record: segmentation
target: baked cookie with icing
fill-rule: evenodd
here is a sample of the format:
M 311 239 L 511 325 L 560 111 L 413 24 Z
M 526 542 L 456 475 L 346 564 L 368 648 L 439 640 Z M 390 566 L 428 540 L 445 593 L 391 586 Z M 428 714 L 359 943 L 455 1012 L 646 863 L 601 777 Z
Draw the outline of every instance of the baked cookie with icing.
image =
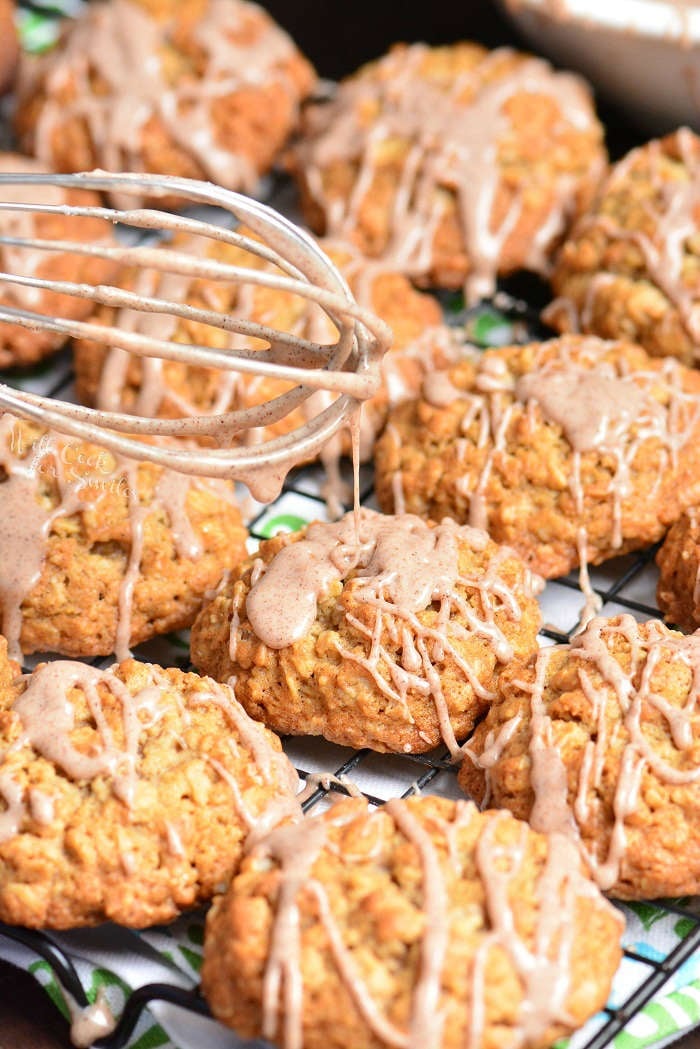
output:
M 545 1048 L 580 1025 L 605 1003 L 621 953 L 622 916 L 596 890 L 567 838 L 539 834 L 504 812 L 479 813 L 471 803 L 427 797 L 391 801 L 372 812 L 361 799 L 345 800 L 299 826 L 280 827 L 258 843 L 243 862 L 227 893 L 216 900 L 207 918 L 201 986 L 215 1016 L 245 1038 L 261 1036 L 275 1044 L 316 1049 L 379 1049 L 408 1045 L 436 1049 L 462 1049 L 466 1046 Z
M 456 289 L 464 284 L 470 301 L 494 292 L 496 276 L 524 268 L 547 273 L 550 257 L 578 210 L 588 201 L 606 163 L 602 133 L 587 86 L 573 74 L 555 72 L 545 61 L 504 48 L 489 52 L 475 43 L 462 42 L 449 46 L 399 45 L 341 83 L 333 99 L 305 108 L 301 139 L 293 148 L 290 165 L 299 183 L 307 221 L 318 232 L 351 238 L 368 256 L 381 257 L 419 282 Z
M 25 677 L 11 675 L 3 646 L 0 657 L 0 791 L 4 805 L 0 818 L 0 919 L 8 923 L 43 928 L 67 928 L 111 921 L 138 928 L 171 920 L 181 912 L 220 893 L 237 867 L 247 835 L 264 833 L 279 821 L 302 816 L 295 798 L 297 778 L 276 737 L 246 715 L 228 687 L 198 676 L 129 660 L 104 671 L 70 660 L 44 664 Z
M 269 170 L 298 119 L 299 105 L 315 84 L 314 71 L 286 34 L 260 6 L 243 0 L 100 0 L 87 6 L 66 28 L 57 45 L 43 57 L 25 57 L 20 70 L 16 128 L 24 148 L 56 169 L 69 172 L 101 168 L 111 171 L 149 172 L 205 179 L 231 189 L 254 191 L 260 175 Z M 137 197 L 116 194 L 115 203 L 133 203 Z
M 293 388 L 287 380 L 194 366 L 155 358 L 143 358 L 120 348 L 107 348 L 95 342 L 78 341 L 74 345 L 77 394 L 86 403 L 104 409 L 141 413 L 152 417 L 175 418 L 197 415 L 218 416 L 227 411 L 259 406 Z M 362 407 L 362 458 L 367 459 L 386 416 L 387 404 L 417 394 L 424 371 L 455 358 L 460 353 L 456 340 L 442 325 L 442 311 L 435 297 L 415 290 L 405 277 L 378 262 L 364 259 L 351 244 L 323 240 L 320 245 L 341 270 L 359 303 L 377 314 L 391 327 L 394 337 L 393 348 L 383 359 L 384 384 L 378 394 Z M 334 344 L 339 334 L 334 324 L 319 306 L 282 288 L 265 287 L 225 280 L 171 276 L 148 271 L 137 277 L 129 276 L 128 283 L 142 294 L 153 294 L 280 331 L 321 344 Z M 245 334 L 225 331 L 188 319 L 153 313 L 143 314 L 135 330 L 178 343 L 197 343 L 219 349 L 230 348 L 265 349 L 269 343 Z M 282 277 L 282 272 L 270 263 L 232 244 L 177 234 L 168 247 L 218 263 L 255 268 Z M 256 431 L 261 438 L 284 435 L 318 413 L 325 394 L 320 392 L 276 422 Z M 134 330 L 134 311 L 97 308 L 98 323 Z M 332 455 L 337 441 L 325 453 Z
M 0 244 L 0 265 L 3 271 L 21 276 L 50 280 L 97 284 L 108 283 L 119 272 L 113 262 L 68 251 L 51 251 Z M 72 241 L 87 245 L 114 244 L 113 225 L 98 218 L 2 211 L 0 215 L 0 235 L 16 238 Z M 0 307 L 18 308 L 66 320 L 88 320 L 96 307 L 89 300 L 3 281 L 0 287 Z M 67 335 L 25 328 L 15 323 L 0 320 L 0 368 L 31 365 L 60 349 L 67 341 Z M 96 195 L 85 190 L 64 189 L 48 186 L 35 187 L 19 184 L 0 186 L 0 200 L 11 203 L 83 206 L 95 206 L 100 202 Z M 0 174 L 45 173 L 50 169 L 35 160 L 12 153 L 0 153 Z M 3 28 L 0 20 L 0 52 L 3 45 Z
M 697 364 L 700 335 L 700 138 L 685 127 L 665 137 L 633 150 L 613 167 L 590 208 L 581 216 L 557 256 L 552 275 L 552 286 L 557 299 L 545 310 L 546 321 L 560 331 L 581 331 L 608 338 L 627 338 L 639 343 L 653 356 L 675 356 L 688 365 Z
M 535 597 L 539 585 L 514 551 L 495 545 L 484 532 L 446 520 L 435 526 L 410 515 L 386 516 L 362 509 L 356 521 L 352 512 L 333 524 L 316 522 L 300 532 L 262 542 L 257 554 L 232 572 L 226 585 L 199 615 L 192 630 L 191 651 L 195 667 L 219 680 L 234 680 L 237 697 L 250 714 L 280 733 L 319 734 L 338 744 L 395 752 L 426 752 L 442 741 L 453 753 L 494 697 L 498 671 L 516 655 L 534 652 L 541 617 Z
M 14 659 L 22 652 L 49 651 L 84 657 L 116 653 L 122 659 L 130 646 L 164 632 L 190 626 L 206 592 L 217 585 L 223 573 L 245 557 L 247 535 L 230 485 L 189 478 L 153 465 L 120 459 L 98 446 L 72 440 L 7 415 L 0 416 L 0 565 L 0 621 Z
M 515 661 L 501 674 L 498 697 L 472 739 L 458 778 L 466 791 L 485 805 L 506 808 L 537 830 L 566 833 L 576 843 L 599 886 L 613 896 L 627 900 L 700 893 L 700 635 L 685 636 L 654 620 L 640 624 L 627 614 L 608 619 L 596 618 L 569 644 L 544 649 L 526 661 Z
M 446 515 L 487 529 L 495 540 L 513 546 L 536 572 L 547 578 L 564 575 L 577 565 L 594 564 L 658 541 L 696 489 L 700 475 L 700 374 L 672 359 L 656 360 L 631 343 L 602 341 L 593 337 L 567 336 L 560 339 L 484 352 L 476 364 L 466 360 L 447 372 L 427 377 L 421 398 L 393 409 L 376 448 L 376 488 L 381 507 L 388 512 L 396 507 L 436 520 Z
M 683 630 L 691 632 L 700 627 L 700 523 L 697 506 L 687 508 L 672 526 L 656 556 L 659 573 L 657 589 L 657 603 L 667 621 Z
M 0 0 L 0 95 L 11 87 L 16 69 L 19 55 L 19 44 L 14 19 L 15 6 L 13 0 Z

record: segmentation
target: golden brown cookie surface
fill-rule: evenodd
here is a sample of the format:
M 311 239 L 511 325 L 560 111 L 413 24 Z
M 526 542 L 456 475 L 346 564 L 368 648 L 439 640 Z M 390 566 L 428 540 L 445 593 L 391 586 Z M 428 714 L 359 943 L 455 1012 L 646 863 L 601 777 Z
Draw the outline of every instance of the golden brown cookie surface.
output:
M 362 510 L 357 544 L 353 514 L 332 525 L 315 523 L 302 532 L 262 543 L 257 555 L 232 573 L 226 586 L 200 614 L 192 630 L 192 659 L 197 668 L 222 681 L 234 675 L 236 694 L 249 713 L 280 733 L 319 734 L 337 743 L 394 752 L 424 752 L 443 741 L 453 752 L 493 697 L 498 669 L 516 654 L 534 651 L 540 619 L 534 580 L 514 552 L 494 545 L 483 532 L 446 521 L 430 526 L 410 515 L 393 517 Z
M 45 56 L 24 59 L 19 82 L 16 127 L 25 149 L 61 171 L 89 170 L 98 167 L 113 171 L 141 171 L 211 180 L 230 189 L 254 190 L 259 175 L 268 171 L 297 120 L 299 104 L 313 86 L 315 74 L 286 33 L 258 6 L 242 0 L 102 0 L 85 8 L 72 24 L 68 22 L 60 42 Z
M 656 561 L 660 572 L 657 590 L 657 602 L 666 620 L 681 629 L 693 632 L 700 626 L 700 526 L 696 507 L 690 507 L 674 522 L 657 554 Z
M 296 776 L 273 734 L 248 718 L 227 687 L 195 675 L 129 660 L 104 671 L 79 663 L 60 661 L 41 665 L 30 675 L 7 680 L 7 661 L 0 661 L 0 793 L 6 805 L 0 819 L 0 917 L 6 922 L 34 927 L 67 928 L 110 920 L 137 928 L 167 921 L 223 889 L 238 863 L 247 833 L 269 829 L 279 820 L 300 815 L 295 798 Z
M 161 633 L 190 625 L 206 591 L 216 585 L 224 571 L 245 557 L 246 532 L 231 489 L 223 483 L 193 480 L 152 465 L 116 459 L 102 448 L 68 439 L 5 415 L 0 417 L 0 497 L 4 509 L 0 523 L 0 557 L 3 567 L 0 589 L 2 624 L 15 658 L 21 652 L 53 651 L 72 656 L 109 655 Z
M 14 22 L 15 5 L 13 0 L 0 0 L 0 95 L 11 86 L 15 74 L 19 52 L 19 45 Z
M 538 573 L 548 578 L 565 574 L 581 562 L 595 563 L 657 541 L 687 500 L 691 501 L 700 471 L 697 459 L 700 385 L 697 373 L 674 360 L 656 361 L 631 343 L 602 341 L 592 337 L 567 336 L 557 340 L 487 351 L 476 364 L 467 361 L 425 384 L 422 398 L 394 409 L 376 449 L 376 485 L 380 505 L 387 511 L 400 503 L 407 511 L 435 519 L 448 515 L 487 529 L 495 540 L 513 546 Z
M 292 151 L 291 167 L 300 184 L 307 221 L 319 232 L 351 238 L 369 256 L 381 256 L 420 282 L 446 287 L 466 285 L 470 299 L 493 292 L 496 275 L 522 268 L 541 270 L 578 209 L 589 199 L 605 164 L 602 134 L 585 84 L 570 74 L 555 73 L 546 62 L 504 48 L 490 52 L 476 44 L 464 42 L 450 46 L 400 45 L 342 82 L 333 100 L 306 108 L 301 138 Z
M 96 284 L 108 282 L 116 276 L 117 268 L 111 261 L 68 252 L 50 252 L 7 245 L 0 247 L 0 264 L 6 272 L 49 280 Z M 113 244 L 113 227 L 102 219 L 3 211 L 0 215 L 0 234 L 28 239 L 67 240 L 93 245 Z M 69 320 L 87 320 L 95 310 L 89 300 L 3 282 L 0 292 L 0 305 L 29 310 L 46 316 Z M 61 348 L 68 340 L 64 334 L 30 330 L 12 322 L 0 322 L 0 368 L 31 365 Z M 38 189 L 25 185 L 5 185 L 0 191 L 0 199 L 7 202 L 81 206 L 93 206 L 99 203 L 97 195 L 84 190 L 68 190 L 44 186 Z M 49 168 L 33 159 L 10 153 L 0 153 L 0 173 L 46 173 Z
M 621 919 L 584 876 L 574 849 L 563 839 L 547 839 L 505 813 L 479 813 L 471 804 L 426 797 L 391 801 L 373 812 L 360 800 L 343 801 L 298 829 L 274 831 L 247 857 L 226 895 L 218 899 L 208 915 L 202 987 L 215 1016 L 245 1037 L 265 1036 L 276 1044 L 298 1045 L 308 1049 L 371 1049 L 410 1044 L 451 1049 L 468 1045 L 546 1047 L 603 1006 L 620 954 Z
M 582 215 L 559 252 L 551 278 L 556 300 L 546 310 L 547 321 L 560 331 L 583 331 L 607 338 L 625 338 L 639 343 L 653 356 L 675 356 L 690 366 L 697 362 L 697 347 L 700 342 L 700 198 L 700 138 L 686 128 L 634 150 L 614 166 L 588 211 Z
M 654 620 L 639 625 L 627 614 L 609 620 L 596 618 L 570 644 L 545 649 L 527 662 L 515 661 L 499 678 L 499 696 L 469 744 L 474 761 L 467 755 L 460 771 L 460 783 L 470 795 L 490 806 L 507 808 L 539 830 L 567 832 L 577 844 L 601 887 L 617 898 L 634 899 L 697 894 L 700 889 L 700 716 L 697 705 L 700 664 L 700 635 L 683 636 Z

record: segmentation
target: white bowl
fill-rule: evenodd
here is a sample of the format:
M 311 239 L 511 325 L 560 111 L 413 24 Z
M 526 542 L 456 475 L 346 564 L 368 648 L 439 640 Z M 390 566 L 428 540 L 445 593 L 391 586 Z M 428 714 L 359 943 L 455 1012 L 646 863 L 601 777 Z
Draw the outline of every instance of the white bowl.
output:
M 582 72 L 603 95 L 626 109 L 639 125 L 655 133 L 663 133 L 685 124 L 700 130 L 700 7 L 691 0 L 498 0 L 535 50 L 547 55 L 560 64 Z

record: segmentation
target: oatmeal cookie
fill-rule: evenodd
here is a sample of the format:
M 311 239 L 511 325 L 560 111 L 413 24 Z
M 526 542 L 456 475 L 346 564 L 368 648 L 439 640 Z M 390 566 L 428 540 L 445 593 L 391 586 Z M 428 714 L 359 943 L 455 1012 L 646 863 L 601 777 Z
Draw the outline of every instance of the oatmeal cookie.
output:
M 697 507 L 689 507 L 672 526 L 657 554 L 656 561 L 660 572 L 657 590 L 657 603 L 667 621 L 690 633 L 700 627 L 700 524 Z
M 596 618 L 570 644 L 546 648 L 526 661 L 513 661 L 499 679 L 499 696 L 472 738 L 459 777 L 465 791 L 487 806 L 507 808 L 538 830 L 561 831 L 574 839 L 600 887 L 616 898 L 637 899 L 700 893 L 700 713 L 696 707 L 700 673 L 700 635 L 684 636 L 653 620 L 639 625 L 629 614 L 610 619 Z
M 250 714 L 280 733 L 319 734 L 339 744 L 393 752 L 425 752 L 443 741 L 453 753 L 493 698 L 498 670 L 517 654 L 528 654 L 535 649 L 540 616 L 535 596 L 539 584 L 512 551 L 495 545 L 483 532 L 447 520 L 432 526 L 411 515 L 393 517 L 362 510 L 357 533 L 352 512 L 334 524 L 315 523 L 297 534 L 281 536 L 262 543 L 257 554 L 232 572 L 226 585 L 199 615 L 192 630 L 191 651 L 195 667 L 219 680 L 235 679 L 236 696 Z
M 613 167 L 590 209 L 582 215 L 559 252 L 552 275 L 552 286 L 557 299 L 545 310 L 546 321 L 559 331 L 580 331 L 608 338 L 626 338 L 641 344 L 652 356 L 675 356 L 688 365 L 697 364 L 700 338 L 700 137 L 685 128 L 634 150 Z
M 13 0 L 0 0 L 0 94 L 9 89 L 13 82 L 19 55 L 19 44 L 14 19 L 15 5 Z
M 585 874 L 576 851 L 564 837 L 540 835 L 504 812 L 479 813 L 472 804 L 431 797 L 393 800 L 372 812 L 361 799 L 344 800 L 298 827 L 279 828 L 260 841 L 243 862 L 227 893 L 216 900 L 207 918 L 202 986 L 215 1016 L 245 1038 L 261 1036 L 279 1045 L 296 1045 L 305 1049 L 374 1049 L 410 1044 L 440 1049 L 461 1049 L 468 1044 L 498 1049 L 515 1046 L 543 1049 L 581 1024 L 604 1004 L 620 957 L 621 915 L 603 898 Z
M 78 396 L 85 403 L 110 410 L 142 412 L 151 417 L 173 418 L 220 413 L 259 405 L 293 388 L 286 380 L 182 364 L 178 362 L 141 358 L 117 347 L 108 349 L 96 342 L 78 341 L 73 345 Z M 416 291 L 405 277 L 376 262 L 364 259 L 351 244 L 323 240 L 320 245 L 343 273 L 360 304 L 372 310 L 391 327 L 394 337 L 393 348 L 383 359 L 384 384 L 378 394 L 363 406 L 362 457 L 367 459 L 386 416 L 387 405 L 418 393 L 423 372 L 456 356 L 456 342 L 442 326 L 442 311 L 435 297 Z M 175 298 L 192 306 L 215 311 L 330 345 L 339 335 L 329 316 L 308 300 L 284 290 L 220 280 L 195 278 L 178 281 Z M 143 314 L 142 329 L 148 326 L 148 334 L 178 343 L 198 343 L 218 349 L 228 347 L 262 349 L 268 345 L 259 339 L 225 331 L 195 321 L 163 315 Z M 274 266 L 234 245 L 176 235 L 172 248 L 230 265 L 252 267 L 278 273 Z M 280 436 L 303 424 L 309 412 L 318 413 L 320 393 L 314 399 L 263 430 L 265 437 Z M 99 323 L 133 328 L 133 312 L 102 307 L 96 312 Z M 157 276 L 144 274 L 138 289 L 146 294 L 158 294 Z M 173 298 L 173 287 L 167 287 L 167 298 Z M 131 274 L 127 282 L 133 287 L 136 278 Z
M 201 677 L 130 660 L 104 671 L 69 660 L 43 664 L 26 677 L 9 676 L 4 653 L 0 655 L 0 795 L 4 804 L 0 817 L 0 920 L 30 927 L 68 928 L 110 921 L 137 928 L 168 921 L 223 889 L 237 867 L 247 835 L 267 831 L 279 821 L 302 815 L 295 799 L 297 777 L 273 734 L 247 716 L 227 687 Z
M 49 280 L 96 284 L 110 282 L 119 271 L 112 261 L 67 252 L 46 252 L 7 245 L 0 247 L 0 265 L 5 272 Z M 0 212 L 0 231 L 1 235 L 31 239 L 66 240 L 88 244 L 112 244 L 114 227 L 101 219 L 19 212 Z M 66 320 L 88 320 L 96 307 L 89 300 L 4 282 L 0 287 L 0 307 L 19 308 Z M 0 321 L 0 368 L 31 365 L 61 348 L 68 341 L 65 335 L 28 329 L 14 323 Z M 1 186 L 0 200 L 15 203 L 37 203 L 54 205 L 93 206 L 99 203 L 97 196 L 87 191 L 44 186 L 37 188 L 22 184 Z M 47 173 L 49 169 L 35 160 L 11 153 L 0 153 L 0 173 Z M 0 24 L 0 49 L 2 45 L 2 28 Z
M 241 0 L 99 0 L 89 5 L 66 28 L 56 47 L 41 57 L 25 57 L 19 75 L 16 128 L 24 148 L 58 170 L 69 172 L 102 168 L 111 171 L 136 171 L 207 179 L 227 188 L 253 191 L 261 174 L 269 170 L 298 118 L 299 104 L 316 83 L 313 71 L 286 33 L 258 5 Z M 134 195 L 114 194 L 115 203 L 134 203 Z
M 424 383 L 422 398 L 393 409 L 376 448 L 376 489 L 381 507 L 388 512 L 396 507 L 436 520 L 447 515 L 486 529 L 496 541 L 513 546 L 536 572 L 547 578 L 566 574 L 577 565 L 593 564 L 656 542 L 697 491 L 700 480 L 700 375 L 675 360 L 654 360 L 633 344 L 568 335 L 560 339 L 487 351 L 476 364 L 466 361 Z
M 183 477 L 153 465 L 120 459 L 98 446 L 71 440 L 6 415 L 0 416 L 0 565 L 0 617 L 13 657 L 35 651 L 53 651 L 72 656 L 124 655 L 132 645 L 161 633 L 190 626 L 206 592 L 218 583 L 222 574 L 245 557 L 246 531 L 229 485 Z
M 493 293 L 496 276 L 523 268 L 546 272 L 551 254 L 578 211 L 588 202 L 606 163 L 601 129 L 586 84 L 570 73 L 555 72 L 545 61 L 504 48 L 489 52 L 475 43 L 462 42 L 450 46 L 400 45 L 342 82 L 333 100 L 306 107 L 302 122 L 302 136 L 291 152 L 290 166 L 300 185 L 306 218 L 315 231 L 350 238 L 369 256 L 381 257 L 419 282 L 456 289 L 465 283 L 470 300 Z

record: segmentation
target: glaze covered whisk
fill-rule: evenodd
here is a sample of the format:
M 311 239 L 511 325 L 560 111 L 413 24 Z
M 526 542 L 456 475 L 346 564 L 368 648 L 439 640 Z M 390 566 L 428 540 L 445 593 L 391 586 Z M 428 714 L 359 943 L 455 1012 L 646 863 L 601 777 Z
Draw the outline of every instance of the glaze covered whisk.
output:
M 13 215 L 12 226 L 0 238 L 11 272 L 0 272 L 0 281 L 17 290 L 15 305 L 0 305 L 0 321 L 120 348 L 145 363 L 156 358 L 271 381 L 271 396 L 262 403 L 174 419 L 153 419 L 136 404 L 134 414 L 81 407 L 0 385 L 0 407 L 76 438 L 100 444 L 119 455 L 152 462 L 191 475 L 242 479 L 261 500 L 275 497 L 289 468 L 316 456 L 323 445 L 350 419 L 360 403 L 375 393 L 380 383 L 380 361 L 392 338 L 386 324 L 356 303 L 343 277 L 309 236 L 266 205 L 206 183 L 168 176 L 92 173 L 74 175 L 0 174 L 0 217 Z M 323 324 L 324 342 L 247 319 L 239 309 L 236 314 L 189 305 L 183 299 L 192 280 L 200 278 L 280 291 L 299 296 L 330 321 L 338 337 L 327 342 L 328 321 Z M 232 230 L 192 217 L 141 207 L 130 210 L 52 203 L 51 187 L 78 188 L 157 198 L 179 196 L 184 203 L 215 205 L 229 211 L 238 226 Z M 178 235 L 172 244 L 127 246 L 113 241 L 95 242 L 32 237 L 31 219 L 40 214 L 104 220 L 139 229 Z M 62 252 L 106 260 L 135 274 L 128 290 L 116 286 L 45 279 L 37 275 L 38 263 L 49 254 Z M 133 321 L 121 327 L 44 315 L 32 307 L 44 292 L 58 293 L 129 311 Z M 179 343 L 162 336 L 163 316 L 217 328 L 228 334 L 223 349 L 194 342 Z M 234 265 L 206 257 L 206 246 L 214 239 L 249 254 L 252 265 Z M 302 408 L 298 424 L 282 434 L 274 426 Z M 254 339 L 262 348 L 240 345 Z M 140 279 L 148 272 L 156 281 Z

